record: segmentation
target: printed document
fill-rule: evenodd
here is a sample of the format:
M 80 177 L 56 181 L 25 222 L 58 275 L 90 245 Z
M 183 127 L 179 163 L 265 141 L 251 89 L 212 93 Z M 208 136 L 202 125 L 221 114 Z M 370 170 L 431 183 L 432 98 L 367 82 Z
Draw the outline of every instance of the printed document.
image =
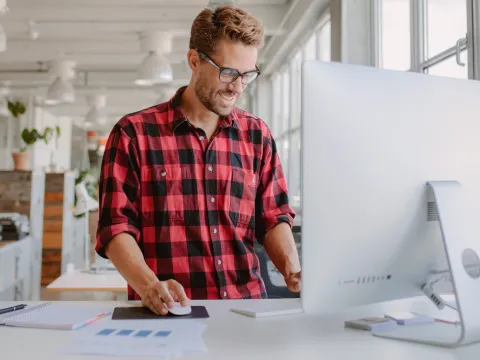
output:
M 69 354 L 122 356 L 130 357 L 154 356 L 178 356 L 190 354 L 199 354 L 206 353 L 207 349 L 202 338 L 202 334 L 206 327 L 204 323 L 194 320 L 113 320 L 109 319 L 97 323 L 79 331 L 68 345 L 61 352 Z

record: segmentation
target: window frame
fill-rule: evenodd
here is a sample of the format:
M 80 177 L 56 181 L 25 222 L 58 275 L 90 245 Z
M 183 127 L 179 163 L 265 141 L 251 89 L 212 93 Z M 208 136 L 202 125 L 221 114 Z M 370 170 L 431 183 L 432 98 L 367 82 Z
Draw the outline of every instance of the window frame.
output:
M 430 57 L 426 58 L 426 44 L 428 44 L 427 24 L 427 0 L 410 0 L 410 26 L 411 68 L 407 71 L 423 73 L 428 73 L 429 68 L 449 59 L 466 50 L 468 58 L 468 79 L 473 79 L 480 80 L 480 37 L 474 34 L 480 30 L 480 0 L 461 0 L 466 1 L 467 9 L 467 26 L 466 37 L 462 39 L 458 39 L 460 43 L 455 44 Z M 382 34 L 381 29 L 381 0 L 372 0 L 371 4 L 372 32 L 372 55 L 374 59 L 374 66 L 380 67 L 382 63 L 381 59 L 382 55 L 381 38 Z

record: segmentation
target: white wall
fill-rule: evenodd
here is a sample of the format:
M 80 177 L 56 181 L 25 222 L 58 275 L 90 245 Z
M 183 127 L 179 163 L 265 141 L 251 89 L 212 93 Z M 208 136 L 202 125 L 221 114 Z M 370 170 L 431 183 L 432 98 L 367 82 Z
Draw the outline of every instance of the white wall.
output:
M 60 138 L 58 140 L 54 137 L 47 146 L 43 141 L 39 141 L 32 147 L 31 165 L 33 169 L 41 169 L 50 165 L 51 158 L 53 154 L 53 163 L 57 164 L 60 170 L 70 170 L 71 152 L 72 118 L 67 117 L 59 117 L 55 116 L 46 110 L 40 107 L 35 107 L 34 114 L 34 126 L 42 133 L 46 127 L 55 128 L 57 125 L 60 126 L 61 132 Z
M 11 144 L 10 146 L 12 136 L 11 135 L 11 119 L 7 118 L 0 117 L 0 170 L 10 169 L 12 163 L 11 152 Z
M 46 170 L 45 167 L 50 165 L 51 154 L 54 154 L 53 161 L 59 166 L 59 170 L 70 170 L 71 164 L 72 119 L 68 117 L 59 117 L 52 114 L 46 109 L 36 106 L 33 101 L 33 98 L 27 99 L 21 99 L 26 105 L 27 111 L 18 120 L 11 117 L 7 119 L 0 118 L 0 170 L 9 170 L 13 169 L 13 162 L 11 153 L 18 150 L 24 144 L 20 139 L 20 133 L 27 126 L 30 130 L 34 127 L 42 133 L 47 126 L 54 128 L 58 124 L 61 129 L 61 135 L 57 144 L 54 137 L 47 146 L 43 141 L 39 141 L 28 150 L 30 153 L 30 169 L 37 169 Z

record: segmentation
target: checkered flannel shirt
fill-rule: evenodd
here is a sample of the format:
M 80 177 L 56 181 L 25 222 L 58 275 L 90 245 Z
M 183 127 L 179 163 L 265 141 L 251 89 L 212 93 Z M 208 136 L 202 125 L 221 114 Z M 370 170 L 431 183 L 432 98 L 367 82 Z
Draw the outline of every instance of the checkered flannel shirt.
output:
M 259 260 L 254 251 L 254 239 L 262 245 L 266 233 L 278 224 L 284 222 L 292 226 L 295 213 L 289 205 L 286 183 L 273 137 L 263 121 L 237 108 L 229 116 L 222 119 L 218 131 L 210 143 L 203 130 L 190 124 L 184 115 L 181 106 L 181 96 L 185 88 L 181 88 L 173 98 L 169 101 L 124 117 L 115 125 L 109 137 L 104 154 L 99 186 L 100 208 L 96 252 L 106 258 L 105 247 L 118 233 L 130 233 L 138 244 L 148 265 L 160 280 L 175 279 L 183 286 L 189 299 L 209 299 L 266 298 L 265 286 L 260 274 Z M 139 295 L 128 285 L 128 299 L 139 300 Z

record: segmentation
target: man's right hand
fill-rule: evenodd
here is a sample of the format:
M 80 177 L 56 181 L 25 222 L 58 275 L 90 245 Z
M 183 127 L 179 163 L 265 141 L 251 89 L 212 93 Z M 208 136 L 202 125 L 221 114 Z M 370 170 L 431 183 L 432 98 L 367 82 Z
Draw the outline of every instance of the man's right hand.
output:
M 183 285 L 172 279 L 165 281 L 155 281 L 148 285 L 142 297 L 142 304 L 158 315 L 167 315 L 168 309 L 174 307 L 174 302 L 178 302 L 183 306 L 187 306 L 190 300 L 187 297 Z

